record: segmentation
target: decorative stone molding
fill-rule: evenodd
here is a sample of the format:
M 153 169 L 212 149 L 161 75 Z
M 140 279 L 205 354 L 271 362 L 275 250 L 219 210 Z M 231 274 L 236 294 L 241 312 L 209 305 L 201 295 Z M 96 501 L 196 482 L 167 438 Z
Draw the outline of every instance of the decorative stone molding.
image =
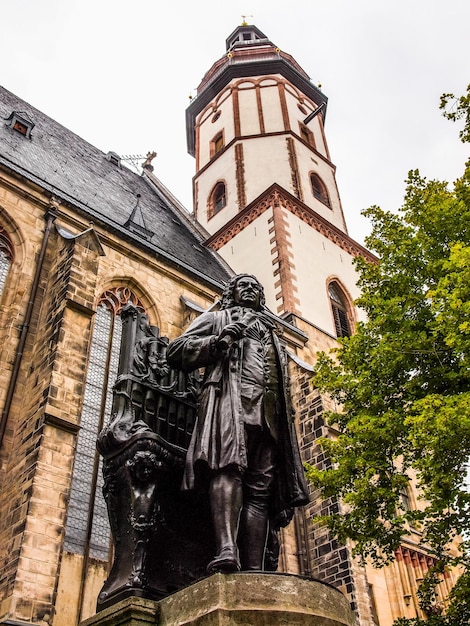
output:
M 299 200 L 303 201 L 302 191 L 299 179 L 299 172 L 297 156 L 294 143 L 292 137 L 285 138 L 286 139 L 289 162 L 291 173 L 292 189 L 293 187 L 294 194 Z
M 295 266 L 291 261 L 293 254 L 289 251 L 292 246 L 290 239 L 290 235 L 287 221 L 284 216 L 282 207 L 277 203 L 273 210 L 273 219 L 275 244 L 270 252 L 274 255 L 273 265 L 278 264 L 279 270 L 279 279 L 276 283 L 276 298 L 279 302 L 277 309 L 278 313 L 286 311 L 298 313 L 297 305 L 301 303 L 293 294 L 297 292 L 296 281 Z
M 245 173 L 245 169 L 243 147 L 243 143 L 237 143 L 235 146 L 236 179 L 237 194 L 238 206 L 242 209 L 246 204 L 246 194 Z
M 261 196 L 250 204 L 233 219 L 226 224 L 223 228 L 206 240 L 205 245 L 217 251 L 230 241 L 268 209 L 281 205 L 286 209 L 334 243 L 353 257 L 361 256 L 373 262 L 378 260 L 372 253 L 355 241 L 342 231 L 302 202 L 294 197 L 275 183 Z
M 249 211 L 247 211 L 248 207 L 243 210 L 236 218 L 230 222 L 221 230 L 205 242 L 207 246 L 215 250 L 218 250 L 226 244 L 268 209 L 271 204 L 269 200 L 261 202 L 258 206 L 252 206 Z

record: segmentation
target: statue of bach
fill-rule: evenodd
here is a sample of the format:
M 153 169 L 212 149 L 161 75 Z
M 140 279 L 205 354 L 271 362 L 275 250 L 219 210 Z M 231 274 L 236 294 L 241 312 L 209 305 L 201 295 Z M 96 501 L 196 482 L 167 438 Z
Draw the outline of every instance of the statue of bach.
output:
M 203 386 L 199 400 L 198 417 L 186 458 L 183 489 L 208 492 L 215 539 L 216 553 L 206 568 L 209 574 L 252 570 L 271 571 L 277 568 L 278 551 L 277 531 L 291 520 L 294 508 L 308 503 L 308 493 L 293 422 L 293 413 L 290 401 L 286 356 L 275 332 L 275 327 L 266 307 L 263 287 L 254 276 L 247 274 L 236 275 L 225 287 L 219 310 L 205 312 L 192 323 L 185 333 L 170 344 L 167 355 L 169 364 L 185 371 L 205 368 Z

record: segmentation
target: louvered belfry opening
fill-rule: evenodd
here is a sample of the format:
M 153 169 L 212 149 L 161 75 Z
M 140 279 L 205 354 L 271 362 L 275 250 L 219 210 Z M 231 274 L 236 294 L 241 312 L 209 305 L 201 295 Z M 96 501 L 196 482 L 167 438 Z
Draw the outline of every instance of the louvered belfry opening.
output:
M 343 295 L 339 286 L 334 282 L 329 285 L 329 293 L 332 309 L 337 337 L 346 337 L 351 335 L 351 326 L 349 320 L 347 306 Z

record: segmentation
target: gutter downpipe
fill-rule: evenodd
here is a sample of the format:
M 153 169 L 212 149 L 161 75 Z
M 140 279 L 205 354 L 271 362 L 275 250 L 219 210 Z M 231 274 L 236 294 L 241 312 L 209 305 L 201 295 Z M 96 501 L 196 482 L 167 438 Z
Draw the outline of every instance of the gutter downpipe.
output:
M 55 198 L 51 198 L 49 207 L 44 216 L 46 223 L 45 229 L 31 288 L 30 296 L 21 330 L 11 376 L 6 395 L 4 408 L 0 420 L 0 447 L 2 446 L 4 435 L 18 377 L 31 320 L 38 289 L 45 256 L 48 243 L 53 224 L 57 216 L 56 208 L 59 206 Z

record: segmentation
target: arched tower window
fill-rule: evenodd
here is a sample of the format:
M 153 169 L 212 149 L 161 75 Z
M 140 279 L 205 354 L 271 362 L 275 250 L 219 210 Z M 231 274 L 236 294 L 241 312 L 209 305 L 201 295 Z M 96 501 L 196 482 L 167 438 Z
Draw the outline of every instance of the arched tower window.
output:
M 312 147 L 315 147 L 315 144 L 313 132 L 305 125 L 299 122 L 299 130 L 301 138 Z
M 0 295 L 2 294 L 9 268 L 13 259 L 13 247 L 11 242 L 5 230 L 0 226 Z
M 107 291 L 101 296 L 95 316 L 84 392 L 82 412 L 75 459 L 65 535 L 65 550 L 72 553 L 85 554 L 100 560 L 107 561 L 110 547 L 110 531 L 106 506 L 102 492 L 103 481 L 101 469 L 101 460 L 96 449 L 97 436 L 111 412 L 112 388 L 117 375 L 122 327 L 119 313 L 126 303 L 131 302 L 143 310 L 144 308 L 137 296 L 127 287 L 119 287 Z
M 331 208 L 330 200 L 327 189 L 321 178 L 317 174 L 313 173 L 310 176 L 312 191 L 315 198 L 324 204 L 329 208 Z
M 224 182 L 219 181 L 213 189 L 209 199 L 209 206 L 208 217 L 210 218 L 216 214 L 226 206 L 226 187 Z
M 342 289 L 336 281 L 332 281 L 329 285 L 328 289 L 333 315 L 336 333 L 337 337 L 346 337 L 351 335 L 351 327 L 347 301 Z
M 223 131 L 221 131 L 213 138 L 210 144 L 210 156 L 211 158 L 221 150 L 223 149 L 224 145 L 224 138 Z

